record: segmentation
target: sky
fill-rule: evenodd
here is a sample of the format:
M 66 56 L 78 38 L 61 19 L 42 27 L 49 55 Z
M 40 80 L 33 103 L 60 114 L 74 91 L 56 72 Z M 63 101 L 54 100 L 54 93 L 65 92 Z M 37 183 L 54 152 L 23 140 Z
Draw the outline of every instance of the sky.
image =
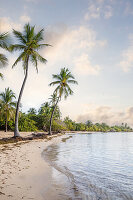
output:
M 59 105 L 62 113 L 62 118 L 68 116 L 72 119 L 78 122 L 85 122 L 90 119 L 93 122 L 104 122 L 110 125 L 121 124 L 122 122 L 127 123 L 133 127 L 133 94 L 132 90 L 133 78 L 133 0 L 44 0 L 0 0 L 0 32 L 10 32 L 12 35 L 12 29 L 23 31 L 24 24 L 28 22 L 32 25 L 36 25 L 36 30 L 44 29 L 44 42 L 52 45 L 52 47 L 47 47 L 39 53 L 48 60 L 46 65 L 42 64 L 38 64 L 39 71 L 38 74 L 32 64 L 29 64 L 29 73 L 22 99 L 22 108 L 23 112 L 27 112 L 29 108 L 34 107 L 38 109 L 42 103 L 48 100 L 55 88 L 48 85 L 52 80 L 52 74 L 58 74 L 61 68 L 65 67 L 69 69 L 75 77 L 78 82 L 78 86 L 71 86 L 74 92 L 74 96 L 69 96 L 66 100 L 62 100 Z M 22 63 L 20 63 L 12 70 L 12 65 L 19 54 L 17 52 L 13 54 L 6 53 L 10 62 L 7 67 L 0 70 L 4 75 L 4 81 L 0 80 L 0 92 L 4 91 L 5 88 L 10 87 L 16 93 L 17 98 L 24 78 L 24 73 L 22 67 Z M 17 42 L 14 37 L 13 42 Z

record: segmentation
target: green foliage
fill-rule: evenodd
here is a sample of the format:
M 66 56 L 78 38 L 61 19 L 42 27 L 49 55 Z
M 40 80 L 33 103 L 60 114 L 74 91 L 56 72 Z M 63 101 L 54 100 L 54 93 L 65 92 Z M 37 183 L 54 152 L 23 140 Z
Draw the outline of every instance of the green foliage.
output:
M 57 132 L 66 131 L 67 129 L 66 124 L 65 126 L 65 122 L 64 124 L 61 120 L 53 120 L 52 126 L 52 130 L 53 132 Z
M 68 117 L 67 116 L 64 120 L 65 125 L 66 123 L 67 130 L 74 131 L 87 131 L 94 132 L 92 131 L 97 132 L 125 132 L 132 131 L 132 127 L 131 129 L 126 123 L 125 125 L 123 124 L 119 126 L 115 125 L 116 126 L 110 126 L 112 127 L 109 126 L 105 123 L 97 123 L 93 124 L 89 119 L 86 123 L 77 123 L 73 121 Z
M 7 50 L 8 50 L 8 47 L 10 43 L 9 38 L 9 37 L 8 33 L 4 33 L 0 34 L 0 48 Z M 0 67 L 3 67 L 7 65 L 8 64 L 8 60 L 6 56 L 4 54 L 0 53 Z M 1 73 L 0 73 L 0 78 L 4 79 L 3 78 L 3 74 Z
M 97 123 L 93 124 L 89 119 L 86 123 L 78 123 L 72 120 L 68 117 L 65 118 L 63 122 L 60 118 L 60 111 L 59 107 L 58 107 L 54 114 L 52 126 L 52 130 L 53 132 L 70 131 L 79 131 L 96 132 L 125 132 L 132 131 L 132 129 L 126 124 L 121 124 L 119 127 L 118 125 L 112 126 L 111 127 L 104 123 Z M 52 110 L 51 103 L 47 102 L 46 102 L 40 106 L 38 113 L 34 108 L 29 109 L 27 113 L 28 114 L 22 113 L 20 113 L 19 126 L 20 131 L 35 131 L 39 130 L 48 131 L 49 129 L 49 123 Z M 0 129 L 3 130 L 5 129 L 5 119 L 2 114 L 1 116 L 0 114 Z M 8 129 L 10 130 L 14 130 L 14 118 L 10 118 L 8 122 Z
M 14 93 L 13 92 L 10 88 L 8 88 L 6 89 L 5 87 L 5 92 L 0 93 L 0 115 L 3 120 L 4 122 L 5 120 L 5 130 L 7 131 L 8 122 L 10 119 L 14 119 L 14 118 L 16 103 L 14 100 L 16 98 Z
M 26 131 L 24 132 L 29 131 L 37 131 L 36 122 L 35 121 L 30 119 L 27 115 L 23 113 L 24 114 L 21 114 L 19 121 L 19 130 L 22 131 Z

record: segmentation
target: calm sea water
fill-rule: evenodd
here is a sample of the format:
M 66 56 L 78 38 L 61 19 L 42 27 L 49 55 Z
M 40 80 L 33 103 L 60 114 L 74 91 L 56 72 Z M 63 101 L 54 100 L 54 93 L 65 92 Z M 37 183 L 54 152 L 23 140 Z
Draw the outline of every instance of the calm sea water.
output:
M 94 133 L 92 134 L 72 134 L 72 137 L 67 140 L 63 140 L 60 144 L 56 145 L 52 145 L 47 148 L 44 153 L 45 158 L 53 167 L 57 171 L 64 175 L 68 178 L 69 186 L 67 189 L 67 193 L 70 189 L 71 199 L 98 200 L 133 200 L 133 133 Z M 57 179 L 59 178 L 57 174 Z

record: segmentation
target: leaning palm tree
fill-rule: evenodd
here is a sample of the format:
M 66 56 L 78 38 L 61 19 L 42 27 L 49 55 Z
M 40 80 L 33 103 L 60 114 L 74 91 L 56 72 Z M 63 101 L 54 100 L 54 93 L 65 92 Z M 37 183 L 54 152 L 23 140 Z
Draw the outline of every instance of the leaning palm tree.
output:
M 1 34 L 0 35 L 0 48 L 8 50 L 8 47 L 10 42 L 9 41 L 9 37 L 8 33 L 3 33 Z M 8 60 L 6 56 L 4 54 L 0 53 L 0 67 L 4 67 L 8 64 Z M 3 78 L 3 74 L 1 73 L 0 73 L 0 78 L 4 79 Z
M 19 94 L 16 111 L 15 120 L 15 124 L 14 137 L 16 137 L 20 136 L 19 134 L 18 125 L 19 109 L 22 96 L 26 81 L 28 76 L 29 62 L 30 60 L 35 67 L 38 73 L 38 61 L 45 63 L 48 61 L 37 52 L 42 48 L 47 46 L 51 46 L 48 44 L 44 44 L 40 43 L 43 42 L 44 38 L 43 34 L 44 30 L 45 29 L 41 29 L 39 32 L 35 33 L 35 26 L 31 26 L 28 24 L 27 23 L 24 27 L 24 29 L 23 33 L 19 32 L 20 31 L 13 30 L 13 32 L 14 36 L 18 39 L 19 43 L 17 44 L 11 45 L 10 49 L 12 50 L 10 51 L 19 51 L 21 52 L 19 56 L 15 62 L 12 67 L 16 66 L 20 60 L 21 61 L 22 61 L 25 74 L 24 80 Z
M 7 90 L 5 87 L 5 92 L 0 93 L 0 115 L 5 118 L 5 132 L 7 132 L 8 121 L 10 120 L 10 117 L 13 117 L 16 105 L 16 102 L 13 100 L 16 98 L 15 95 L 11 89 L 10 90 L 8 86 Z
M 56 107 L 59 101 L 60 101 L 63 95 L 65 99 L 70 95 L 74 94 L 73 93 L 72 89 L 70 88 L 69 84 L 78 84 L 74 77 L 71 73 L 67 68 L 62 68 L 60 72 L 60 74 L 54 74 L 52 75 L 55 80 L 55 81 L 52 82 L 48 85 L 52 86 L 57 85 L 56 90 L 55 88 L 54 94 L 56 94 L 56 101 L 55 99 L 55 95 L 53 96 L 54 98 L 54 104 L 53 109 L 51 114 L 50 123 L 49 133 L 50 135 L 52 134 L 51 130 L 52 122 L 53 115 Z

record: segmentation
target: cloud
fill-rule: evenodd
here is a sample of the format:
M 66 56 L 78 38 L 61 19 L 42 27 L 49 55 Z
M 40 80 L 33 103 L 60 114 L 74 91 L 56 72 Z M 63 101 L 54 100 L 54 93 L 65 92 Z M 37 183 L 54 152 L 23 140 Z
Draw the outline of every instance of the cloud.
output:
M 124 72 L 126 72 L 130 71 L 130 70 L 133 66 L 133 35 L 130 35 L 129 38 L 130 44 L 129 42 L 129 47 L 125 50 L 122 52 L 122 59 L 119 65 L 120 65 L 120 66 Z
M 31 20 L 31 18 L 29 16 L 25 15 L 24 15 L 20 17 L 20 21 L 24 23 L 30 22 Z
M 45 34 L 47 43 L 52 44 L 53 47 L 47 48 L 48 49 L 42 51 L 42 54 L 48 59 L 50 67 L 51 66 L 60 63 L 60 64 L 73 66 L 73 69 L 77 69 L 77 73 L 79 73 L 80 74 L 82 64 L 84 65 L 84 69 L 88 72 L 86 73 L 92 75 L 97 74 L 100 69 L 99 65 L 93 66 L 88 58 L 88 56 L 94 51 L 99 48 L 100 49 L 104 47 L 107 43 L 105 40 L 101 40 L 97 39 L 97 35 L 96 32 L 89 28 L 85 26 L 81 26 L 69 29 L 67 27 L 63 26 L 63 28 L 48 30 Z M 82 73 L 83 76 L 85 74 L 83 73 Z
M 9 31 L 13 29 L 21 30 L 22 26 L 21 23 L 18 22 L 18 23 L 13 22 L 9 17 L 4 17 L 0 18 L 0 28 L 1 32 L 5 32 Z
M 74 67 L 75 72 L 80 74 L 87 75 L 98 75 L 101 69 L 99 65 L 95 65 L 93 66 L 90 61 L 87 54 L 82 54 L 81 56 L 76 59 L 75 59 L 74 63 L 75 69 Z
M 108 106 L 101 106 L 90 104 L 83 104 L 82 106 L 83 110 L 83 114 L 78 116 L 77 119 L 78 122 L 87 122 L 85 121 L 90 120 L 94 123 L 102 123 L 102 122 L 106 123 L 110 125 L 120 125 L 122 123 L 126 123 L 131 126 L 133 127 L 133 107 L 126 108 L 122 110 L 114 110 L 112 107 Z
M 108 19 L 113 16 L 113 9 L 111 5 L 111 2 L 113 1 L 109 0 L 107 4 L 107 1 L 105 4 L 105 0 L 94 0 L 92 1 L 90 0 L 89 3 L 87 14 L 86 12 L 84 18 L 86 20 L 94 19 L 98 19 L 102 17 L 106 19 Z
M 21 31 L 23 27 L 23 26 L 26 22 L 30 22 L 31 21 L 30 17 L 26 15 L 22 15 L 17 22 L 12 21 L 12 19 L 8 17 L 1 17 L 0 20 L 0 31 L 3 32 L 7 32 L 12 30 L 13 29 L 17 29 L 15 30 Z

